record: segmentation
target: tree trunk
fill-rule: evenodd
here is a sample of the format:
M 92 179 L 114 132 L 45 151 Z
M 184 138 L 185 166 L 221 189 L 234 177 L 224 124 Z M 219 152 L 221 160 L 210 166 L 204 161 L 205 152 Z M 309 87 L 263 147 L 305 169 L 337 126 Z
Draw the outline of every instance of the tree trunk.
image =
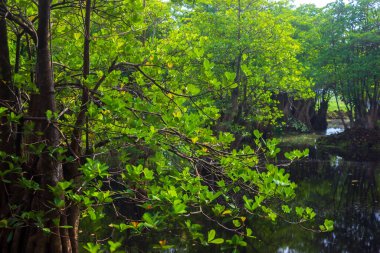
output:
M 308 100 L 299 100 L 293 101 L 292 112 L 292 116 L 299 121 L 303 123 L 310 129 L 312 128 L 311 119 L 312 115 L 311 110 L 312 112 L 311 108 L 313 108 L 314 104 L 314 100 L 310 99 L 306 99 Z
M 232 123 L 232 121 L 235 121 L 238 113 L 239 105 L 239 94 L 240 96 L 239 86 L 241 82 L 241 67 L 242 53 L 240 49 L 239 50 L 239 54 L 236 59 L 234 63 L 235 70 L 236 76 L 234 82 L 238 84 L 238 86 L 237 87 L 232 89 L 231 96 L 231 105 L 230 110 L 224 113 L 223 122 L 230 123 Z M 240 45 L 241 35 L 241 26 L 240 28 L 241 20 L 241 0 L 237 0 L 238 2 L 238 8 L 237 12 L 238 16 L 237 15 L 238 26 L 237 37 L 237 41 Z
M 1 240 L 1 252 L 43 252 L 62 252 L 67 253 L 71 252 L 71 247 L 67 229 L 59 226 L 67 225 L 65 208 L 55 206 L 56 200 L 63 200 L 63 194 L 54 194 L 49 187 L 55 187 L 57 183 L 63 180 L 62 163 L 57 159 L 55 151 L 60 144 L 60 133 L 54 118 L 50 119 L 46 117 L 48 110 L 54 115 L 56 105 L 51 57 L 49 41 L 50 37 L 50 0 L 38 0 L 38 7 L 37 53 L 36 74 L 36 85 L 39 93 L 32 94 L 28 115 L 24 119 L 33 121 L 34 129 L 33 134 L 25 136 L 26 144 L 35 144 L 44 146 L 42 153 L 37 155 L 30 151 L 28 160 L 23 167 L 23 176 L 38 183 L 40 190 L 34 191 L 18 187 L 16 183 L 11 183 L 9 191 L 13 194 L 12 198 L 5 199 L 6 205 L 17 204 L 16 216 L 26 212 L 42 213 L 41 222 L 37 225 L 31 222 L 16 228 L 1 231 L 1 239 L 7 237 L 6 241 Z M 9 60 L 2 60 L 6 59 L 7 41 L 6 30 L 4 33 L 5 22 L 1 19 L 0 28 L 0 48 L 2 71 L 4 63 L 9 67 L 5 69 L 10 69 Z M 9 93 L 5 94 L 6 89 L 1 89 L 1 96 L 9 96 Z M 8 144 L 17 143 L 16 140 L 7 138 Z M 7 135 L 7 131 L 2 131 L 2 139 Z M 8 70 L 6 76 L 12 73 Z M 9 218 L 9 214 L 3 218 Z M 15 92 L 11 93 L 14 97 Z
M 0 17 L 0 106 L 9 108 L 13 109 L 15 104 L 15 98 L 12 85 L 12 67 L 10 63 L 8 43 L 8 39 L 6 23 L 5 17 Z M 6 117 L 1 117 L 0 134 L 0 151 L 6 152 L 8 154 L 15 154 L 14 135 L 12 131 L 11 125 L 7 123 Z
M 371 107 L 368 113 L 367 114 L 367 123 L 366 125 L 367 129 L 374 129 L 376 128 L 376 124 L 378 119 L 378 110 L 377 106 L 371 106 Z
M 79 167 L 81 166 L 81 158 L 83 154 L 81 145 L 82 129 L 86 122 L 87 118 L 86 114 L 89 100 L 89 90 L 85 83 L 83 83 L 82 97 L 81 102 L 81 108 L 76 120 L 76 121 L 72 135 L 72 139 L 70 145 L 70 155 L 80 158 L 75 161 L 67 164 L 64 169 L 66 173 L 65 178 L 67 180 L 72 180 L 78 185 L 80 185 Z M 91 9 L 91 0 L 86 0 L 86 7 L 84 29 L 83 66 L 83 78 L 85 81 L 90 73 L 90 31 Z M 72 227 L 69 231 L 70 241 L 71 239 L 72 252 L 75 253 L 79 252 L 78 241 L 79 222 L 80 214 L 80 207 L 78 203 L 71 203 L 70 207 L 68 210 L 68 225 Z M 86 127 L 86 153 L 89 154 L 88 131 Z
M 327 129 L 327 115 L 328 105 L 328 101 L 324 100 L 323 100 L 319 102 L 319 107 L 317 111 L 316 111 L 311 119 L 311 122 L 313 130 L 319 131 L 323 131 Z
M 278 101 L 279 102 L 278 107 L 283 113 L 285 119 L 288 119 L 291 115 L 291 107 L 292 101 L 289 97 L 287 93 L 284 92 L 277 95 L 275 95 L 273 99 Z
M 14 103 L 14 97 L 12 91 L 12 68 L 10 62 L 9 56 L 8 39 L 6 22 L 5 17 L 0 17 L 0 106 L 3 107 L 12 108 Z M 11 125 L 7 121 L 7 117 L 3 116 L 0 120 L 0 151 L 5 153 L 7 155 L 14 155 L 16 150 L 15 147 L 15 139 L 14 132 Z M 0 184 L 0 219 L 4 218 L 9 214 L 8 202 L 11 192 L 8 191 L 8 186 L 1 179 Z M 4 252 L 8 251 L 7 240 L 8 231 L 4 229 L 0 229 L 0 251 L 2 248 Z M 3 172 L 9 169 L 9 165 L 4 161 L 0 163 L 0 170 Z M 4 4 L 4 1 L 2 0 L 0 4 Z
M 49 186 L 54 187 L 58 182 L 63 180 L 62 163 L 55 158 L 54 149 L 60 145 L 60 137 L 58 127 L 54 121 L 50 122 L 46 117 L 48 110 L 53 114 L 56 110 L 56 105 L 51 57 L 49 45 L 50 37 L 50 0 L 38 0 L 38 27 L 37 34 L 38 38 L 37 53 L 36 80 L 36 84 L 39 94 L 32 94 L 29 114 L 32 118 L 41 119 L 34 122 L 35 126 L 34 132 L 41 132 L 43 136 L 32 136 L 32 140 L 36 143 L 44 143 L 45 147 L 42 153 L 38 158 L 34 157 L 32 170 L 39 182 L 42 189 L 34 198 L 32 202 L 32 210 L 37 210 L 42 211 L 45 215 L 44 227 L 50 229 L 51 233 L 45 233 L 39 228 L 30 229 L 26 245 L 26 252 L 62 252 L 68 250 L 63 250 L 62 245 L 69 246 L 64 243 L 61 237 L 61 231 L 59 227 L 61 220 L 60 210 L 52 204 L 56 198 L 62 199 L 64 196 L 56 196 L 49 190 Z

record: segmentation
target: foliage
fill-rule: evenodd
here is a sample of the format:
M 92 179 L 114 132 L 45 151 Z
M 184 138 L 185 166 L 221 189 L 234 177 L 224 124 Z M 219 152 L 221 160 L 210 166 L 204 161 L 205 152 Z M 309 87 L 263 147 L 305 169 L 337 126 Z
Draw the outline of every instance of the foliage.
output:
M 311 209 L 299 207 L 292 209 L 285 207 L 284 202 L 295 198 L 295 186 L 284 169 L 274 165 L 279 151 L 277 139 L 266 139 L 251 126 L 273 124 L 281 114 L 275 107 L 276 102 L 273 96 L 285 90 L 295 96 L 310 97 L 309 81 L 302 75 L 303 69 L 296 58 L 300 46 L 292 37 L 293 29 L 287 17 L 277 12 L 279 6 L 263 1 L 249 2 L 206 1 L 191 5 L 158 1 L 141 2 L 133 1 L 53 1 L 51 7 L 41 0 L 36 4 L 29 4 L 24 1 L 0 2 L 2 18 L 7 18 L 6 33 L 6 45 L 10 52 L 11 80 L 1 80 L 11 92 L 1 101 L 2 131 L 1 142 L 15 146 L 15 151 L 1 146 L 2 167 L 0 177 L 5 201 L 1 203 L 0 224 L 2 228 L 1 241 L 7 248 L 19 239 L 14 234 L 17 229 L 27 229 L 26 245 L 34 248 L 35 233 L 41 236 L 41 242 L 61 250 L 69 244 L 76 250 L 79 219 L 91 229 L 83 234 L 95 232 L 102 237 L 80 245 L 89 252 L 107 251 L 120 252 L 125 242 L 130 243 L 137 237 L 147 237 L 154 231 L 172 233 L 183 231 L 193 243 L 202 245 L 223 244 L 235 250 L 247 244 L 245 239 L 255 236 L 248 224 L 257 215 L 275 221 L 278 216 L 295 214 L 299 223 L 314 219 L 315 213 Z M 237 148 L 231 147 L 236 137 L 228 129 L 241 129 L 253 141 Z M 308 155 L 307 151 L 296 150 L 286 155 L 289 163 Z M 162 238 L 155 247 L 162 249 L 172 248 L 170 238 Z M 216 227 L 232 232 L 229 238 L 222 238 Z M 328 221 L 321 229 L 328 232 L 332 227 Z M 201 225 L 200 219 L 205 219 L 210 225 Z M 227 128 L 240 120 L 245 122 Z M 112 240 L 103 240 L 112 234 Z M 218 24 L 214 28 L 208 22 Z
M 305 45 L 310 47 L 313 57 L 309 56 L 306 58 L 311 64 L 309 75 L 316 81 L 316 87 L 324 98 L 328 102 L 333 94 L 337 100 L 342 100 L 345 106 L 337 108 L 340 111 L 346 111 L 350 119 L 351 127 L 359 127 L 372 129 L 376 127 L 376 122 L 378 118 L 379 96 L 379 88 L 378 75 L 379 67 L 378 62 L 379 52 L 378 47 L 379 43 L 377 22 L 379 15 L 379 6 L 377 1 L 357 0 L 346 4 L 342 1 L 337 1 L 328 5 L 323 10 L 314 8 L 316 7 L 305 6 L 298 11 L 303 19 L 314 20 L 315 28 L 309 28 L 307 35 L 314 34 L 311 42 L 310 38 Z
M 290 117 L 288 120 L 288 123 L 289 127 L 295 129 L 295 130 L 303 133 L 307 132 L 311 131 L 310 130 L 307 125 L 299 120 L 295 119 L 294 117 Z

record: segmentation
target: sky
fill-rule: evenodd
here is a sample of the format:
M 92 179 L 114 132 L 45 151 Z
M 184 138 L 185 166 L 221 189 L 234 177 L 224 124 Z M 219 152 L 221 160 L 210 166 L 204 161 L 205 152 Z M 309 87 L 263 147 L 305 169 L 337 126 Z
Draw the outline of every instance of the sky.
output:
M 331 2 L 334 2 L 334 0 L 294 0 L 294 4 L 297 6 L 301 4 L 312 3 L 316 5 L 318 7 L 323 7 L 327 4 Z

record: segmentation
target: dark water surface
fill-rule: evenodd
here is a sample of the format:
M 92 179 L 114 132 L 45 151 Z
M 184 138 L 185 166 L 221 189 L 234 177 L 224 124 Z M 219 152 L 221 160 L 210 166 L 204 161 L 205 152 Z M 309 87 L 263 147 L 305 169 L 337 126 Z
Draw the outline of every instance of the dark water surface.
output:
M 376 161 L 352 161 L 351 157 L 344 158 L 331 153 L 323 153 L 312 147 L 310 157 L 306 160 L 293 164 L 289 170 L 292 180 L 298 184 L 297 196 L 294 202 L 300 206 L 308 206 L 313 208 L 317 214 L 315 225 L 323 223 L 324 217 L 335 221 L 333 232 L 325 233 L 317 233 L 308 231 L 314 224 L 304 224 L 306 228 L 279 220 L 276 224 L 263 221 L 259 221 L 255 225 L 255 230 L 258 240 L 251 242 L 252 248 L 246 252 L 279 253 L 323 252 L 340 253 L 380 253 L 380 154 Z M 343 131 L 340 122 L 330 122 L 327 131 L 321 135 L 335 134 Z
M 321 157 L 317 155 L 307 160 L 294 165 L 290 170 L 291 177 L 298 185 L 296 202 L 300 205 L 312 207 L 320 218 L 324 217 L 335 220 L 335 230 L 330 233 L 316 233 L 310 232 L 306 229 L 281 221 L 276 224 L 271 224 L 267 222 L 256 224 L 256 232 L 259 240 L 254 243 L 256 252 L 332 252 L 358 253 L 363 252 L 375 253 L 380 252 L 380 188 L 379 184 L 380 178 L 380 162 L 352 161 L 347 161 L 336 155 L 325 155 Z
M 316 252 L 347 253 L 380 253 L 380 153 L 378 161 L 350 161 L 349 157 L 345 159 L 330 153 L 324 153 L 312 148 L 309 158 L 298 162 L 287 168 L 293 181 L 297 182 L 297 196 L 293 204 L 300 206 L 307 206 L 313 208 L 317 215 L 315 221 L 298 225 L 293 225 L 283 219 L 279 218 L 276 223 L 259 218 L 255 219 L 253 223 L 249 225 L 253 230 L 256 239 L 247 242 L 249 246 L 240 248 L 238 252 L 279 253 L 312 253 Z M 232 252 L 232 249 L 221 249 L 215 245 L 204 248 L 199 248 L 187 243 L 178 235 L 178 241 L 182 241 L 171 249 L 160 252 Z M 326 233 L 313 232 L 309 230 L 318 230 L 318 226 L 326 218 L 334 220 L 334 231 Z M 138 243 L 138 251 L 133 250 L 130 252 L 152 252 L 151 245 Z M 327 135 L 342 130 L 338 127 L 326 132 Z M 218 235 L 222 235 L 223 231 L 217 231 Z M 177 241 L 172 236 L 172 241 Z
M 288 168 L 292 180 L 298 184 L 297 196 L 294 202 L 297 206 L 312 207 L 317 214 L 315 221 L 298 225 L 293 225 L 280 218 L 275 223 L 258 218 L 250 225 L 256 238 L 247 242 L 249 246 L 239 248 L 239 253 L 312 253 L 316 252 L 337 253 L 380 253 L 380 161 L 349 161 L 332 154 L 318 154 L 317 150 L 313 150 L 309 159 L 298 162 Z M 178 244 L 175 248 L 160 252 L 232 252 L 231 248 L 222 249 L 215 245 L 208 247 L 196 247 L 188 244 L 184 247 L 183 240 L 180 247 Z M 318 225 L 323 223 L 325 218 L 334 220 L 334 231 L 326 233 L 314 232 L 309 230 L 318 230 Z M 147 249 L 147 251 L 134 251 L 137 252 L 153 252 Z M 223 231 L 216 232 L 221 235 Z M 229 234 L 223 237 L 229 238 Z
M 336 155 L 320 155 L 314 151 L 309 159 L 293 164 L 289 170 L 292 180 L 298 184 L 297 196 L 294 202 L 297 206 L 308 206 L 313 208 L 317 214 L 316 221 L 299 225 L 293 225 L 279 218 L 276 223 L 258 218 L 250 225 L 256 238 L 247 242 L 249 246 L 239 248 L 240 253 L 312 253 L 316 252 L 337 253 L 380 253 L 380 162 L 358 161 L 348 161 Z M 207 247 L 196 247 L 183 241 L 171 249 L 163 251 L 152 251 L 151 245 L 145 248 L 139 243 L 139 250 L 131 252 L 163 252 L 167 253 L 176 252 L 232 252 L 231 248 L 222 249 L 215 245 Z M 334 231 L 326 233 L 313 232 L 308 229 L 318 230 L 318 224 L 322 224 L 325 218 L 334 220 Z M 216 232 L 221 235 L 223 231 Z

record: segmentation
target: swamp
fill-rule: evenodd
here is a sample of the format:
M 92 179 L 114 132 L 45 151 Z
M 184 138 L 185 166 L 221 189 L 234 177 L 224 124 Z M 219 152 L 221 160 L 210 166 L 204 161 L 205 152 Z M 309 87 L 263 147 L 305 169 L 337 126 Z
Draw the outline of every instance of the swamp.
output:
M 227 252 L 300 253 L 305 252 L 380 253 L 380 248 L 380 19 L 380 0 L 331 0 L 323 6 L 321 1 L 304 5 L 298 0 L 0 0 L 0 253 L 58 253 Z

